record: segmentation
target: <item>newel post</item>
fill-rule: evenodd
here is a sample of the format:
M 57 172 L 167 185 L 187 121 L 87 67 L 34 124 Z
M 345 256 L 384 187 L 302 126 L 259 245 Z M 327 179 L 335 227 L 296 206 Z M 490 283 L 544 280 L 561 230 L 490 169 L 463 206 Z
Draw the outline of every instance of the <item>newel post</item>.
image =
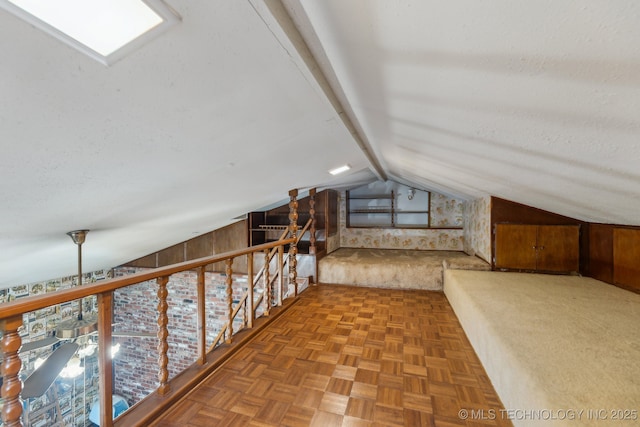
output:
M 18 315 L 13 317 L 0 321 L 0 328 L 3 332 L 3 336 L 0 342 L 0 347 L 3 357 L 0 373 L 3 378 L 3 382 L 1 390 L 1 395 L 4 401 L 1 418 L 5 427 L 17 427 L 22 425 L 21 417 L 23 410 L 20 394 L 22 390 L 22 382 L 19 377 L 19 373 L 21 368 L 22 363 L 18 353 L 22 343 L 18 330 L 22 325 L 22 315 Z
M 157 293 L 158 299 L 158 330 L 157 334 L 158 340 L 158 344 L 157 348 L 158 354 L 158 363 L 159 369 L 158 376 L 159 382 L 158 393 L 163 396 L 169 391 L 170 387 L 168 383 L 168 345 L 168 317 L 167 313 L 168 309 L 167 296 L 168 296 L 167 285 L 169 277 L 165 276 L 157 279 L 158 289 Z
M 294 189 L 289 192 L 290 199 L 289 208 L 290 209 L 289 216 L 290 222 L 289 229 L 290 235 L 289 237 L 297 240 L 298 202 L 297 200 L 298 190 Z M 289 284 L 293 284 L 294 288 L 294 294 L 296 297 L 298 293 L 297 278 L 297 273 L 296 269 L 297 265 L 297 241 L 291 243 L 289 250 Z

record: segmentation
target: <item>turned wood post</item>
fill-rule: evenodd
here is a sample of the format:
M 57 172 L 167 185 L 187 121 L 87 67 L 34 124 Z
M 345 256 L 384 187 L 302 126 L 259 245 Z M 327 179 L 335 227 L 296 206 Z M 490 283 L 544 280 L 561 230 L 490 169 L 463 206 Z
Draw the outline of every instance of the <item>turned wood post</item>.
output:
M 228 345 L 232 342 L 233 330 L 233 291 L 232 286 L 233 282 L 232 273 L 233 273 L 232 268 L 233 258 L 225 259 L 226 269 L 226 288 L 227 294 L 228 316 L 228 327 L 227 329 L 228 333 L 227 337 L 225 341 Z
M 203 365 L 206 363 L 206 353 L 207 349 L 206 344 L 206 310 L 205 303 L 206 299 L 205 286 L 205 267 L 203 266 L 198 268 L 197 283 L 197 328 L 198 354 L 198 358 L 197 360 L 198 364 Z
M 264 282 L 264 294 L 266 306 L 265 315 L 269 316 L 271 305 L 271 297 L 270 274 L 270 267 L 269 256 L 270 250 L 265 248 L 264 253 L 264 272 L 263 276 Z
M 158 393 L 163 396 L 169 391 L 168 376 L 168 338 L 168 318 L 167 314 L 168 308 L 167 298 L 168 294 L 167 285 L 169 278 L 167 275 L 156 279 L 158 286 L 157 297 L 158 295 L 158 333 L 157 331 L 158 343 L 157 347 L 158 355 L 158 364 L 159 368 L 158 375 L 159 382 Z
M 3 332 L 3 336 L 0 342 L 0 347 L 3 357 L 0 373 L 3 378 L 3 382 L 1 390 L 1 395 L 4 402 L 1 418 L 5 427 L 17 427 L 22 425 L 21 417 L 23 410 L 20 394 L 22 390 L 22 382 L 19 377 L 19 373 L 22 365 L 18 352 L 23 342 L 17 330 L 22 326 L 22 315 L 19 315 L 0 321 L 0 328 Z
M 316 254 L 316 218 L 315 214 L 316 214 L 315 206 L 316 200 L 315 202 L 316 189 L 314 188 L 309 190 L 309 197 L 310 195 L 309 206 L 310 206 L 309 211 L 311 221 L 310 228 L 310 245 L 309 254 Z
M 298 190 L 294 189 L 289 192 L 290 200 L 289 206 L 290 210 L 289 216 L 290 222 L 289 228 L 290 238 L 297 239 L 297 231 L 298 227 L 297 223 L 298 217 L 298 202 L 297 200 Z M 289 284 L 293 284 L 294 288 L 294 295 L 297 295 L 298 291 L 297 280 L 297 273 L 296 269 L 297 265 L 297 242 L 295 241 L 291 243 L 289 250 Z
M 278 248 L 278 284 L 279 282 L 278 291 L 278 306 L 282 306 L 283 301 L 284 297 L 284 270 L 283 266 L 284 260 L 284 246 L 280 245 Z

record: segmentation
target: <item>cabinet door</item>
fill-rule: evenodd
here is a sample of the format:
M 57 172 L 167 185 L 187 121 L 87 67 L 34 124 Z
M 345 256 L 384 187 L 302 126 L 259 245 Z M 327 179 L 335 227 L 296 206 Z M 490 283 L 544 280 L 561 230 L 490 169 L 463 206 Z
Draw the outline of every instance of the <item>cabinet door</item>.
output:
M 533 225 L 505 224 L 496 224 L 495 249 L 495 268 L 502 268 L 532 270 L 536 270 L 536 252 L 537 226 Z
M 577 272 L 579 269 L 579 225 L 554 225 L 552 226 L 538 226 L 537 251 L 537 269 L 542 271 L 555 272 Z
M 640 258 L 640 230 L 633 229 L 613 228 L 613 274 L 614 284 L 621 285 L 624 287 L 640 290 L 640 267 L 637 262 Z

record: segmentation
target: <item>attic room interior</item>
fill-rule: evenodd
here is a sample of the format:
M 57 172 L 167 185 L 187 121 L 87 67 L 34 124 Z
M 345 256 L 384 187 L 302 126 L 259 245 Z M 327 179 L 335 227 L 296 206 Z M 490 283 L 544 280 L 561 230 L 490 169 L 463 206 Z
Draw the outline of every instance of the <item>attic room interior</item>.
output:
M 36 10 L 32 0 L 0 0 L 0 145 L 0 227 L 0 426 L 166 426 L 203 425 L 564 426 L 637 425 L 640 408 L 640 172 L 640 118 L 640 4 L 627 0 L 613 2 L 583 1 L 259 0 L 192 2 L 181 0 L 128 1 L 137 11 L 95 13 L 99 2 L 63 13 Z M 128 39 L 95 46 L 74 32 L 79 29 L 130 29 Z M 133 16 L 150 13 L 140 30 Z M 67 36 L 56 25 L 73 24 Z

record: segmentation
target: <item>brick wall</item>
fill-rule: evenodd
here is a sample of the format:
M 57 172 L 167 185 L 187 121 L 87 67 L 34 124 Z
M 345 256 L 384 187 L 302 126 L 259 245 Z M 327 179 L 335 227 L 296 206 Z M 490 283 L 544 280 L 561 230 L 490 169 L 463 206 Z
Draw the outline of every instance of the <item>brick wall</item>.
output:
M 118 290 L 114 294 L 114 330 L 150 334 L 145 337 L 116 337 L 113 342 L 120 344 L 120 349 L 114 360 L 114 390 L 132 404 L 137 402 L 155 390 L 159 384 L 158 377 L 157 328 L 158 285 L 153 281 Z M 193 272 L 185 272 L 172 275 L 167 286 L 168 294 L 168 336 L 169 379 L 174 377 L 197 360 L 197 274 Z M 207 346 L 211 344 L 228 319 L 228 311 L 226 289 L 226 275 L 222 273 L 205 273 L 206 311 L 206 338 Z M 247 290 L 247 275 L 233 275 L 233 293 L 234 307 Z M 147 269 L 131 267 L 121 267 L 114 270 L 115 277 L 133 274 Z M 234 323 L 234 332 L 241 328 L 242 311 Z M 263 313 L 258 310 L 257 317 Z

